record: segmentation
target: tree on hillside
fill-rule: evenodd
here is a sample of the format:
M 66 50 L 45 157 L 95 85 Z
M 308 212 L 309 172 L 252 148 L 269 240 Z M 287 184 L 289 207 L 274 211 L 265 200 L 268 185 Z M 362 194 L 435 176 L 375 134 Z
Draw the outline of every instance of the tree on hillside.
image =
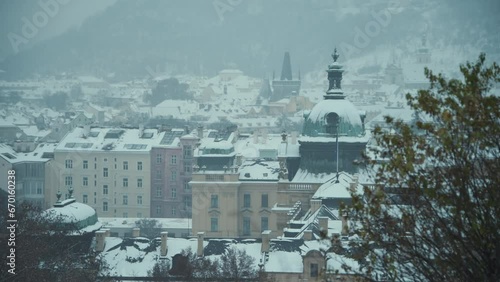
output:
M 167 99 L 178 100 L 193 100 L 193 95 L 188 91 L 189 85 L 185 83 L 181 83 L 175 78 L 169 78 L 164 80 L 159 81 L 153 89 L 152 88 L 151 94 L 145 94 L 144 101 L 150 103 L 150 105 L 155 106 Z
M 9 246 L 4 239 L 0 245 L 0 252 L 5 255 L 10 254 L 10 248 L 15 247 L 15 276 L 7 271 L 11 268 L 5 260 L 0 266 L 0 281 L 96 281 L 97 277 L 107 271 L 107 265 L 93 251 L 86 249 L 87 243 L 77 236 L 72 236 L 73 232 L 78 230 L 76 225 L 66 223 L 61 216 L 47 218 L 40 209 L 24 201 L 15 208 L 17 223 L 16 227 L 15 246 Z M 3 228 L 0 232 L 0 237 L 10 236 L 7 229 Z M 7 227 L 5 217 L 6 213 L 2 213 L 0 220 Z M 65 225 L 64 229 L 60 228 Z
M 20 101 L 21 101 L 21 96 L 22 92 L 20 91 L 0 91 L 0 103 L 6 103 L 4 104 L 14 105 Z
M 83 98 L 84 93 L 83 92 L 82 87 L 80 84 L 76 84 L 72 86 L 70 90 L 70 97 L 74 100 L 83 100 L 84 96 Z
M 46 105 L 48 107 L 55 110 L 62 110 L 66 109 L 68 97 L 67 93 L 60 91 L 57 92 L 53 94 L 44 94 L 43 98 Z
M 429 90 L 420 90 L 416 96 L 407 95 L 408 104 L 417 112 L 427 117 L 429 121 L 417 121 L 413 126 L 386 116 L 386 122 L 394 128 L 389 132 L 377 127 L 373 132 L 378 148 L 373 152 L 376 158 L 365 158 L 370 167 L 375 173 L 375 185 L 364 189 L 364 196 L 352 191 L 353 203 L 349 210 L 351 218 L 363 226 L 355 232 L 362 238 L 361 246 L 367 256 L 362 272 L 372 279 L 384 276 L 391 281 L 500 281 L 500 160 L 500 97 L 492 95 L 491 91 L 500 81 L 500 67 L 495 63 L 486 67 L 485 54 L 480 54 L 478 61 L 459 66 L 463 79 L 448 79 L 441 74 L 436 75 L 428 69 L 424 70 L 430 82 Z

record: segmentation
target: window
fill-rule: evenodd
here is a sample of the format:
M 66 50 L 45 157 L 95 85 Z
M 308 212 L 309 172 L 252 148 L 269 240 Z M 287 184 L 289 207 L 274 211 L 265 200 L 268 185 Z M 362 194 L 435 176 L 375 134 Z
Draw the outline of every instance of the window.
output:
M 192 201 L 191 196 L 183 196 L 184 209 L 186 210 L 190 210 L 191 209 Z
M 88 162 L 89 161 L 85 160 L 83 162 L 83 169 L 88 169 Z
M 161 170 L 157 170 L 156 173 L 156 179 L 161 179 L 162 178 L 162 174 Z
M 123 218 L 128 218 L 128 213 L 126 212 L 123 213 Z
M 88 202 L 88 195 L 83 195 L 83 200 L 81 201 L 85 204 L 89 203 Z
M 123 187 L 128 187 L 128 178 L 123 178 Z
M 138 205 L 142 205 L 142 196 L 137 196 L 137 203 Z
M 161 154 L 157 154 L 156 157 L 156 162 L 159 163 L 157 164 L 162 163 L 162 155 Z
M 177 177 L 177 172 L 176 171 L 172 171 L 171 176 L 171 181 L 174 182 L 176 181 Z
M 191 158 L 192 154 L 192 146 L 190 145 L 185 145 L 183 149 L 183 152 L 184 158 Z
M 141 171 L 143 169 L 143 165 L 142 162 L 138 161 L 140 162 L 137 162 L 137 170 Z
M 128 205 L 128 196 L 127 195 L 123 195 L 123 202 L 122 200 L 123 205 Z
M 211 232 L 217 232 L 218 230 L 218 218 L 211 218 Z
M 109 193 L 108 189 L 108 185 L 103 185 L 103 195 L 108 195 L 108 191 Z
M 66 176 L 65 179 L 65 186 L 72 186 L 72 176 Z
M 173 165 L 177 163 L 177 156 L 176 155 L 172 155 L 171 158 L 171 164 Z
M 250 235 L 250 217 L 243 217 L 243 235 L 246 236 Z
M 190 173 L 191 171 L 191 164 L 187 163 L 188 164 L 184 164 L 184 172 L 186 173 Z
M 142 188 L 143 186 L 143 182 L 142 178 L 138 178 L 140 179 L 137 179 L 137 186 L 138 188 Z
M 176 187 L 172 187 L 171 190 L 171 198 L 174 198 L 175 199 L 177 195 L 177 191 Z
M 218 208 L 218 195 L 211 195 L 211 208 Z
M 104 162 L 107 162 L 108 161 L 107 158 L 104 158 Z
M 156 189 L 156 195 L 157 197 L 161 197 L 162 195 L 162 186 L 157 186 Z
M 268 217 L 261 217 L 261 231 L 264 231 L 269 229 L 268 222 Z
M 142 213 L 140 212 L 137 213 L 137 218 L 142 218 Z
M 190 188 L 189 181 L 184 181 L 184 190 L 185 192 L 190 190 Z
M 310 277 L 318 277 L 319 273 L 319 268 L 317 263 L 311 263 L 310 266 Z
M 107 212 L 108 210 L 108 202 L 104 201 L 106 202 L 103 202 L 103 212 Z
M 175 216 L 176 214 L 176 208 L 174 207 L 172 207 L 171 212 L 172 216 Z
M 39 195 L 43 194 L 43 183 L 37 183 L 37 188 L 35 189 L 37 189 L 36 193 Z
M 261 206 L 265 208 L 269 207 L 268 206 L 268 194 L 262 194 L 261 197 Z
M 94 169 L 97 169 L 97 163 L 94 163 Z
M 108 168 L 103 168 L 103 177 L 108 177 Z
M 156 206 L 156 214 L 159 215 L 161 214 L 161 206 L 157 205 L 159 206 Z
M 68 159 L 69 160 L 65 160 L 65 168 L 71 169 L 73 167 L 73 163 L 72 160 Z
M 250 194 L 244 194 L 244 206 L 245 208 L 249 208 L 251 203 L 251 201 Z
M 123 170 L 128 170 L 128 161 L 124 161 L 123 164 Z
M 83 177 L 82 185 L 84 186 L 88 186 L 88 177 Z

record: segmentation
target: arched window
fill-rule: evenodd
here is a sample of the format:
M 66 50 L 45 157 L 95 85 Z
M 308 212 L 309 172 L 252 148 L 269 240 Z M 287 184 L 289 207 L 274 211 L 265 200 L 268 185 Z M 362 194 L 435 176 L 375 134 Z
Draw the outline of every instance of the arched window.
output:
M 337 132 L 339 125 L 340 120 L 338 114 L 334 112 L 333 112 L 326 114 L 326 132 L 329 134 L 337 134 Z

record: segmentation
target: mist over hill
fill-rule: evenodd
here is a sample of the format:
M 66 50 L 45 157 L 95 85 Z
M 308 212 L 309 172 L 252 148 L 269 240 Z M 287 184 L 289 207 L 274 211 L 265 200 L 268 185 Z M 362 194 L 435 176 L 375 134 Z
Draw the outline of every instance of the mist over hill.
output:
M 499 55 L 500 37 L 498 33 L 500 2 L 493 0 L 483 0 L 475 2 L 462 0 L 386 1 L 373 0 L 369 1 L 273 0 L 230 1 L 226 0 L 169 0 L 129 0 L 117 2 L 104 11 L 89 18 L 77 29 L 71 29 L 59 36 L 41 42 L 30 48 L 8 57 L 0 65 L 7 78 L 20 78 L 40 74 L 53 74 L 63 72 L 78 74 L 92 74 L 103 77 L 113 72 L 116 80 L 147 77 L 153 72 L 165 72 L 173 74 L 190 74 L 211 76 L 223 68 L 238 68 L 255 77 L 271 76 L 274 70 L 279 74 L 283 52 L 291 51 L 294 76 L 299 68 L 303 73 L 323 68 L 335 45 L 345 52 L 348 45 L 356 47 L 351 56 L 370 53 L 378 46 L 403 46 L 425 33 L 430 44 L 471 45 L 493 57 Z M 372 36 L 368 34 L 367 44 L 356 44 L 356 34 L 369 32 L 373 22 L 379 23 L 380 31 Z M 391 18 L 385 23 L 376 19 L 388 11 Z

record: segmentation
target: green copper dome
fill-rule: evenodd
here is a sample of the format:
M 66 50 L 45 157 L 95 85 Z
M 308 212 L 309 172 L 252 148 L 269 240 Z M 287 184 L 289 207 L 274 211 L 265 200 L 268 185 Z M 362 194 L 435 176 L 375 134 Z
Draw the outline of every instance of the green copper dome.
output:
M 363 124 L 359 112 L 354 105 L 350 101 L 343 99 L 327 99 L 320 102 L 308 113 L 304 114 L 305 122 L 304 120 L 303 135 L 312 137 L 323 136 L 336 137 L 337 127 L 338 129 L 339 136 L 349 136 L 356 137 L 364 134 Z
M 364 135 L 364 130 L 363 121 L 358 110 L 351 102 L 345 99 L 345 96 L 341 88 L 342 74 L 344 71 L 342 65 L 337 62 L 339 56 L 336 49 L 332 55 L 334 62 L 328 66 L 327 70 L 329 83 L 329 88 L 324 96 L 324 100 L 320 102 L 309 112 L 304 114 L 305 121 L 304 122 L 303 135 L 313 137 L 322 136 L 329 137 L 341 136 L 345 136 L 356 137 Z

